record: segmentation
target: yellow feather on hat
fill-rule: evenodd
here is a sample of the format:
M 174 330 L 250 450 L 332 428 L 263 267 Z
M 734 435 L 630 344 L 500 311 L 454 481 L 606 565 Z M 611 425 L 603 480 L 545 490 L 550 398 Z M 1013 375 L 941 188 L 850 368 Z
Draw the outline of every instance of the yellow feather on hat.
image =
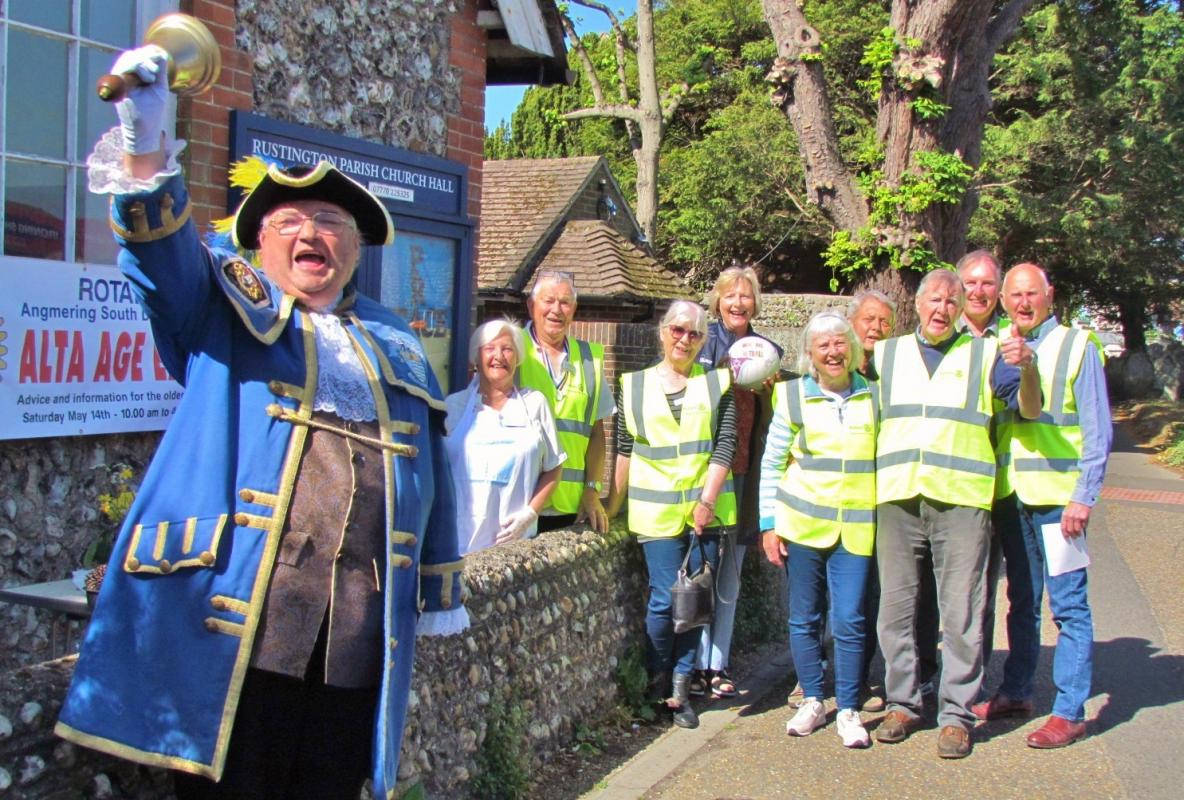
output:
M 252 155 L 248 155 L 229 165 L 228 176 L 230 186 L 243 190 L 244 195 L 255 189 L 268 173 L 270 163 L 262 158 Z M 229 235 L 233 227 L 236 215 L 214 220 L 212 224 L 215 231 L 219 234 Z

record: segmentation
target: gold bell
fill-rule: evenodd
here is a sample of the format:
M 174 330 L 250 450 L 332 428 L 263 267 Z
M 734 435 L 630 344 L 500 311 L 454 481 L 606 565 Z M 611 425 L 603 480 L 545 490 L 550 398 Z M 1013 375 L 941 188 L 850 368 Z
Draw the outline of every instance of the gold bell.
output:
M 183 13 L 172 13 L 160 17 L 149 26 L 144 36 L 144 44 L 157 45 L 168 54 L 168 79 L 170 91 L 183 95 L 197 95 L 207 90 L 217 81 L 221 67 L 220 50 L 211 32 L 201 21 L 194 17 Z M 126 73 L 122 75 L 107 74 L 101 77 L 96 86 L 97 95 L 104 101 L 113 102 L 122 99 L 128 90 L 143 83 L 135 73 Z

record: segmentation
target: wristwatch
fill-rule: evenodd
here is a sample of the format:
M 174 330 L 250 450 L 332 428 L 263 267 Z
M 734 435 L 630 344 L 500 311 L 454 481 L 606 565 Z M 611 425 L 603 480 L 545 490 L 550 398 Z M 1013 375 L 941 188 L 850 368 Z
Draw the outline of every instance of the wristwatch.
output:
M 592 489 L 599 493 L 602 487 L 601 482 L 596 480 L 586 480 L 583 486 L 587 489 Z

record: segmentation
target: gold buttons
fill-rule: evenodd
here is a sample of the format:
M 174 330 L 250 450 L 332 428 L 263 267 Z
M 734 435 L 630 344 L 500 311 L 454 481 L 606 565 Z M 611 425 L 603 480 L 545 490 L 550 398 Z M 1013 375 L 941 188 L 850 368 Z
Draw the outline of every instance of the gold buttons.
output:
M 224 598 L 220 597 L 216 597 L 211 600 L 211 604 L 214 609 L 220 611 L 226 611 L 228 607 L 228 604 Z
M 129 557 L 126 561 L 126 567 L 131 570 L 137 570 L 140 568 L 141 564 L 137 558 L 133 557 Z
M 212 566 L 215 562 L 215 557 L 213 553 L 209 551 L 204 551 L 199 554 L 198 558 L 201 563 L 206 566 Z
M 282 383 L 277 380 L 272 380 L 267 383 L 269 391 L 278 396 L 284 396 L 284 388 Z
M 239 491 L 238 495 L 244 502 L 253 503 L 255 498 L 255 494 L 251 489 L 244 488 Z
M 218 626 L 216 621 L 212 619 L 206 619 L 204 623 L 206 630 L 212 633 L 218 632 Z
M 249 516 L 246 514 L 241 512 L 237 512 L 234 517 L 235 524 L 238 526 L 247 526 L 249 522 Z
M 166 559 L 161 559 L 157 565 L 162 574 L 167 574 L 171 572 L 173 567 L 170 562 Z

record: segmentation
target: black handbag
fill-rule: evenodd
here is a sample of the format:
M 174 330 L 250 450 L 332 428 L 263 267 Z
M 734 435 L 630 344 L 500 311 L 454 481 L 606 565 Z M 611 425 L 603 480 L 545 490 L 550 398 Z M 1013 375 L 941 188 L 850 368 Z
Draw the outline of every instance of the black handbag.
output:
M 694 542 L 688 549 L 671 590 L 671 607 L 675 634 L 682 633 L 712 622 L 714 610 L 714 577 L 712 567 L 706 556 L 706 551 L 700 536 L 693 536 Z M 699 547 L 701 568 L 693 575 L 688 574 L 691 550 L 695 546 Z

